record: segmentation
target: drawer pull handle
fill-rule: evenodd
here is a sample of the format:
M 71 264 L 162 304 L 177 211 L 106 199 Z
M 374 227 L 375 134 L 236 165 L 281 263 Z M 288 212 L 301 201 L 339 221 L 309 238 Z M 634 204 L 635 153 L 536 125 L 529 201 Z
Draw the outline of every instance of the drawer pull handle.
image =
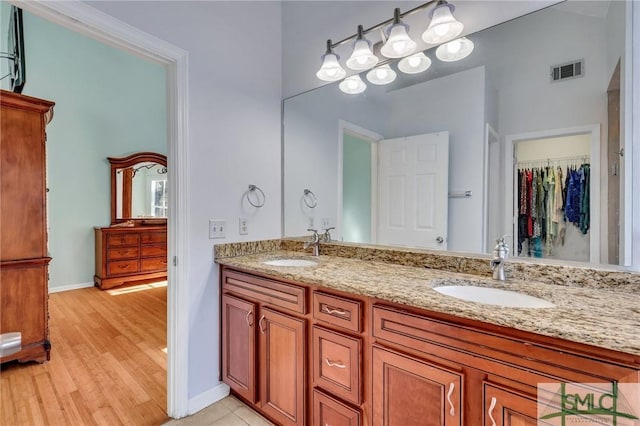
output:
M 450 383 L 449 389 L 447 395 L 447 400 L 450 406 L 450 410 L 449 412 L 451 416 L 455 416 L 455 411 L 453 403 L 451 397 L 454 391 L 455 386 L 454 382 Z
M 119 265 L 119 268 L 122 269 L 128 269 L 130 265 Z
M 348 312 L 337 308 L 333 309 L 326 305 L 324 305 L 321 311 L 327 314 L 332 315 L 347 316 Z
M 324 359 L 324 360 L 327 365 L 327 366 L 332 367 L 340 368 L 341 369 L 345 369 L 346 367 L 346 365 L 345 365 L 339 361 L 331 361 L 327 358 Z
M 266 333 L 263 327 L 263 320 L 266 318 L 264 317 L 266 316 L 262 315 L 259 320 L 259 328 L 262 334 Z
M 248 311 L 246 317 L 246 321 L 248 326 L 251 327 L 253 324 L 252 320 L 250 323 L 249 317 L 252 316 L 253 312 L 252 311 Z
M 492 423 L 492 426 L 496 426 L 496 422 L 494 418 L 493 417 L 493 409 L 495 408 L 497 401 L 496 397 L 492 397 L 490 406 L 488 410 L 488 415 Z

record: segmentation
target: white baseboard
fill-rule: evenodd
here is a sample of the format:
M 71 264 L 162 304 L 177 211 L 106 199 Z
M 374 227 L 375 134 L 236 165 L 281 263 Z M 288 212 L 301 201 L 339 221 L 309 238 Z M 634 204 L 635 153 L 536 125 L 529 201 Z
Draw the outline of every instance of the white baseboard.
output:
M 72 284 L 68 285 L 49 287 L 48 291 L 49 293 L 53 293 L 73 290 L 91 287 L 95 286 L 93 282 L 86 282 L 84 283 Z
M 191 415 L 220 400 L 229 395 L 230 390 L 229 386 L 224 383 L 221 383 L 209 390 L 200 394 L 193 398 L 189 399 L 188 404 L 188 415 Z

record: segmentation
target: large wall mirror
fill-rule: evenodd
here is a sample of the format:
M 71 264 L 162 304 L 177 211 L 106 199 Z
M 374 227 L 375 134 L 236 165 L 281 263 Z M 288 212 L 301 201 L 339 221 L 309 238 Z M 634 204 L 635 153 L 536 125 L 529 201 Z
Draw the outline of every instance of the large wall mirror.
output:
M 341 241 L 416 247 L 474 253 L 490 253 L 497 237 L 508 234 L 513 256 L 602 264 L 631 265 L 631 162 L 630 149 L 631 127 L 630 18 L 631 1 L 567 1 L 467 36 L 476 46 L 470 55 L 456 63 L 437 60 L 434 47 L 424 52 L 433 62 L 430 68 L 419 74 L 403 74 L 392 61 L 398 79 L 384 87 L 371 84 L 362 73 L 368 89 L 357 95 L 343 93 L 336 82 L 284 100 L 283 167 L 284 236 L 308 235 L 307 228 L 336 227 L 334 238 Z M 528 201 L 532 191 L 526 185 L 528 171 L 545 191 Z M 573 185 L 570 191 L 549 190 L 550 181 Z
M 111 223 L 114 224 L 130 220 L 154 223 L 166 222 L 168 206 L 167 177 L 167 161 L 165 155 L 149 152 L 143 152 L 120 158 L 108 157 L 111 167 Z

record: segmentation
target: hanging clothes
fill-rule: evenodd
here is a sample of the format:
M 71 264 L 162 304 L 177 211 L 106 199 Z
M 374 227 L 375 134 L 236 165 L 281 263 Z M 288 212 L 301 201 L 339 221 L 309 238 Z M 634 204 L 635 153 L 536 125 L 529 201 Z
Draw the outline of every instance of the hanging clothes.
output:
M 572 223 L 584 234 L 588 233 L 590 226 L 590 164 L 584 163 L 580 167 L 552 165 L 550 159 L 548 167 L 518 168 L 517 173 L 517 200 L 518 254 L 522 254 L 526 245 L 526 255 L 536 257 L 546 257 L 553 256 L 554 249 L 561 245 L 565 245 L 567 223 Z

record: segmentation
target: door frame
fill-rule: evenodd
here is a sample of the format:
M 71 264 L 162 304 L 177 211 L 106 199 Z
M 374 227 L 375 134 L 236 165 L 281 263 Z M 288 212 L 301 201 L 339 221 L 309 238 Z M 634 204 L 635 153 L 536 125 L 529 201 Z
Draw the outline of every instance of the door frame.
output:
M 343 241 L 342 234 L 343 187 L 343 160 L 344 138 L 345 132 L 366 140 L 370 142 L 372 147 L 371 156 L 371 240 L 370 244 L 376 244 L 377 240 L 377 210 L 378 202 L 377 198 L 378 176 L 378 143 L 383 139 L 382 135 L 347 121 L 340 119 L 338 122 L 338 154 L 337 207 L 336 230 L 341 242 Z
M 502 163 L 502 147 L 500 143 L 500 134 L 487 122 L 485 126 L 484 167 L 484 173 L 483 177 L 484 181 L 483 202 L 483 212 L 484 216 L 483 220 L 482 237 L 483 245 L 486 253 L 491 253 L 493 239 L 498 239 L 501 235 L 489 235 L 489 223 L 490 217 L 489 213 L 490 209 L 489 202 L 489 189 L 491 186 L 489 170 L 490 150 L 491 145 L 497 144 L 499 152 L 498 164 Z M 503 216 L 500 207 L 501 198 L 499 195 L 497 208 L 499 215 Z M 500 227 L 499 223 L 503 223 L 503 218 L 499 216 L 498 221 L 498 231 Z M 499 168 L 500 175 L 498 177 L 499 182 L 502 177 L 502 168 Z
M 168 274 L 167 315 L 167 414 L 174 419 L 188 415 L 188 379 L 184 371 L 188 370 L 189 318 L 188 279 L 189 275 L 188 252 L 189 245 L 188 162 L 189 135 L 188 130 L 188 52 L 123 22 L 80 1 L 60 2 L 37 2 L 26 0 L 8 0 L 8 2 L 49 21 L 98 41 L 164 66 L 167 72 L 167 106 L 168 164 L 171 171 L 168 175 L 168 181 L 172 196 L 169 201 L 168 235 Z
M 600 159 L 600 141 L 601 135 L 600 124 L 560 129 L 554 129 L 509 135 L 505 136 L 504 179 L 505 198 L 504 221 L 504 234 L 513 236 L 515 245 L 517 225 L 516 217 L 516 208 L 514 192 L 517 186 L 517 182 L 515 150 L 514 146 L 522 140 L 540 139 L 585 134 L 590 134 L 590 180 L 591 184 L 590 191 L 590 258 L 589 262 L 599 264 L 602 250 L 600 244 L 601 237 L 600 232 L 600 227 L 602 216 L 600 210 Z

